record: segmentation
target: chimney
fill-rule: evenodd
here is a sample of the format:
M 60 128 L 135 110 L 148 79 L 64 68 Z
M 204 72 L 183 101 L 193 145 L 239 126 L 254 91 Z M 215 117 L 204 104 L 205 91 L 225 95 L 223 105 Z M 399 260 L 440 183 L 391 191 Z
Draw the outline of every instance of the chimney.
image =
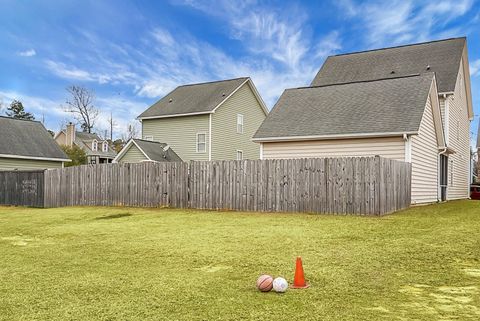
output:
M 66 127 L 66 145 L 68 146 L 72 146 L 74 141 L 75 141 L 75 126 L 71 121 Z

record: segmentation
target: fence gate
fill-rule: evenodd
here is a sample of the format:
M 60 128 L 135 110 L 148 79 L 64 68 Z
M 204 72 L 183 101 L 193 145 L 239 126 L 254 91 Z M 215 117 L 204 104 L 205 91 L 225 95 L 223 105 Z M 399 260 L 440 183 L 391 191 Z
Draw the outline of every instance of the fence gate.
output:
M 23 206 L 44 207 L 44 170 L 39 171 L 0 171 L 0 205 L 18 205 Z

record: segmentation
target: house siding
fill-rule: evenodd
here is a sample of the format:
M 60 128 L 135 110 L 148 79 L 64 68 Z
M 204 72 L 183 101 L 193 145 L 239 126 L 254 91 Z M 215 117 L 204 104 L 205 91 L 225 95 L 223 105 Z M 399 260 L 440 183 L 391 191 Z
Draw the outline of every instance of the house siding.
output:
M 132 144 L 128 150 L 125 153 L 117 162 L 120 163 L 136 163 L 148 160 L 145 156 L 136 145 Z
M 254 134 L 266 117 L 266 115 L 248 83 L 246 83 L 212 114 L 212 160 L 229 160 L 236 159 L 236 154 L 237 150 L 242 150 L 244 159 L 259 159 L 260 154 L 260 144 L 251 141 Z M 237 133 L 237 114 L 242 114 L 243 118 L 244 128 L 243 133 Z
M 0 170 L 28 170 L 45 169 L 62 168 L 62 162 L 58 161 L 33 160 L 26 159 L 6 158 L 0 157 Z
M 463 62 L 461 62 L 453 97 L 448 95 L 448 110 L 449 114 L 448 119 L 448 146 L 454 149 L 455 153 L 449 156 L 449 169 L 447 195 L 447 200 L 469 198 L 469 186 L 470 180 L 469 176 L 470 168 L 470 123 L 468 115 L 467 96 L 464 78 L 463 66 Z
M 148 136 L 152 136 L 154 141 L 165 143 L 171 146 L 176 153 L 185 161 L 194 160 L 208 160 L 209 140 L 208 136 L 209 132 L 209 115 L 198 115 L 196 116 L 189 116 L 154 119 L 144 119 L 142 122 L 142 138 Z M 206 133 L 206 153 L 196 153 L 196 133 Z
M 263 143 L 263 159 L 297 158 L 348 157 L 366 157 L 379 155 L 380 156 L 401 161 L 405 161 L 405 143 L 402 137 L 387 137 L 383 138 L 358 138 L 354 139 L 322 140 L 309 141 L 287 142 Z
M 412 153 L 412 204 L 435 202 L 438 200 L 438 146 L 433 115 L 433 111 L 430 96 L 426 105 L 420 126 L 418 135 L 411 136 Z
M 66 145 L 66 135 L 62 132 L 60 132 L 55 139 L 55 141 L 58 143 L 56 144 L 62 145 Z

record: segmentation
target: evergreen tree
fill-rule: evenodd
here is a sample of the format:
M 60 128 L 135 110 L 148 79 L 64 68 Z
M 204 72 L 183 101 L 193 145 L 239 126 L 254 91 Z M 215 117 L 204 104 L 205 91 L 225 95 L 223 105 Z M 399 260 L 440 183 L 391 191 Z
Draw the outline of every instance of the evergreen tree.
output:
M 19 101 L 17 100 L 13 100 L 9 107 L 7 108 L 6 115 L 13 118 L 18 119 L 30 120 L 34 120 L 35 118 L 33 114 L 25 111 L 23 104 Z

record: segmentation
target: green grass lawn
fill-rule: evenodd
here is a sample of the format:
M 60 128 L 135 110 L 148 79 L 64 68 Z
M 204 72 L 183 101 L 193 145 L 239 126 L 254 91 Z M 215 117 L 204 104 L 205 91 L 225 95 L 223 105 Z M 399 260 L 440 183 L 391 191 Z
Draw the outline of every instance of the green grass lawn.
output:
M 270 214 L 159 209 L 81 207 L 74 208 L 40 209 L 0 207 L 0 320 L 328 320 L 480 320 L 480 201 L 457 201 L 444 204 L 419 207 L 381 218 L 368 217 L 291 214 Z M 305 290 L 288 290 L 285 294 L 261 293 L 255 289 L 255 280 L 262 272 L 283 277 L 292 282 L 296 256 L 302 256 L 306 276 L 312 287 Z

